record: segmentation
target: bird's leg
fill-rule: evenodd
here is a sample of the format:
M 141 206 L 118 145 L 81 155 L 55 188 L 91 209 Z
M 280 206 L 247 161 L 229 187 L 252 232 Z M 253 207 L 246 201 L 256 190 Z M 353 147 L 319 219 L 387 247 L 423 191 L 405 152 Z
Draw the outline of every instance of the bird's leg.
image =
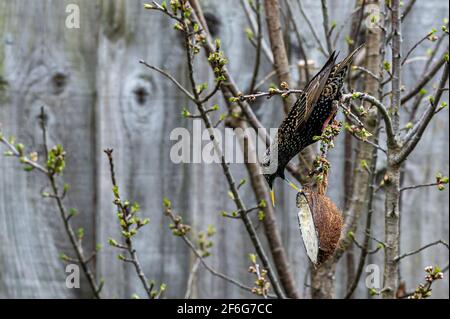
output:
M 330 114 L 326 120 L 325 121 L 322 127 L 322 132 L 324 131 L 327 126 L 328 125 L 333 122 L 334 117 L 335 117 L 338 110 L 338 103 L 340 103 L 336 100 L 333 100 L 332 105 L 332 109 Z

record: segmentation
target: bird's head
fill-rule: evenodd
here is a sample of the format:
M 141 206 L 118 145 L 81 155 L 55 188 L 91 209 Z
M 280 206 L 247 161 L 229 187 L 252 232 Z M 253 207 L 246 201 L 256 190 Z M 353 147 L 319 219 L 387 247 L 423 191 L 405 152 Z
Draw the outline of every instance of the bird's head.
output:
M 288 185 L 297 191 L 299 191 L 298 187 L 287 179 L 285 175 L 285 167 L 287 163 L 281 162 L 283 163 L 278 162 L 279 158 L 277 158 L 277 143 L 272 143 L 270 147 L 266 151 L 266 153 L 261 163 L 261 166 L 263 171 L 263 175 L 270 189 L 270 193 L 272 204 L 275 207 L 275 199 L 273 186 L 275 178 L 279 177 L 289 184 Z M 276 163 L 276 171 L 275 168 L 270 166 L 275 166 Z
M 275 173 L 271 174 L 263 174 L 264 177 L 266 181 L 267 182 L 270 189 L 271 190 L 273 189 L 273 185 L 274 181 L 277 176 L 277 174 Z
M 280 173 L 280 167 L 279 165 L 274 173 L 273 170 L 267 170 L 270 168 L 271 164 L 276 163 L 273 158 L 275 153 L 271 152 L 270 148 L 268 148 L 265 155 L 264 159 L 262 160 L 261 165 L 263 169 L 263 175 L 270 189 L 270 192 L 272 204 L 274 207 L 275 203 L 273 186 L 275 178 L 278 177 L 284 177 L 284 169 L 281 169 L 281 176 Z
M 278 175 L 276 174 L 278 173 L 274 173 L 270 174 L 263 174 L 264 177 L 266 181 L 267 182 L 270 189 L 270 193 L 272 205 L 275 206 L 275 198 L 274 194 L 273 185 L 274 181 Z

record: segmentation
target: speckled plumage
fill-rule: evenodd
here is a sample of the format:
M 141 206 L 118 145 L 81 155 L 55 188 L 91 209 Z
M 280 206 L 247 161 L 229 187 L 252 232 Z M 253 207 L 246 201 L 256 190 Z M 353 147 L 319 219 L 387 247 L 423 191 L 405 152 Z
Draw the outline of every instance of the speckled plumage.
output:
M 300 95 L 288 114 L 279 127 L 278 132 L 273 142 L 266 152 L 266 155 L 262 163 L 262 167 L 268 167 L 272 161 L 277 160 L 277 167 L 276 172 L 264 175 L 271 188 L 274 180 L 277 176 L 285 179 L 284 174 L 284 170 L 289 161 L 306 147 L 315 142 L 313 137 L 321 135 L 322 131 L 330 121 L 332 121 L 337 110 L 334 101 L 338 101 L 341 95 L 341 91 L 346 74 L 354 55 L 361 47 L 359 47 L 345 58 L 344 60 L 336 64 L 337 53 L 333 52 L 323 67 L 306 86 L 304 90 Z

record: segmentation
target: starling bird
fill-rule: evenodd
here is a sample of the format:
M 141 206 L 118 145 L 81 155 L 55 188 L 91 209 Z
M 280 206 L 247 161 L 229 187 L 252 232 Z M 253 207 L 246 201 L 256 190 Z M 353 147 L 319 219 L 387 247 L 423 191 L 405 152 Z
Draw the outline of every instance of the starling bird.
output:
M 314 136 L 320 136 L 327 125 L 333 121 L 337 111 L 337 102 L 340 98 L 342 93 L 341 91 L 346 74 L 354 56 L 363 47 L 360 46 L 339 63 L 336 64 L 337 53 L 333 52 L 323 67 L 309 82 L 279 127 L 273 142 L 266 151 L 265 156 L 261 164 L 263 168 L 263 174 L 271 190 L 272 205 L 274 201 L 273 183 L 276 177 L 279 177 L 286 181 L 289 185 L 297 191 L 300 191 L 296 186 L 285 177 L 284 171 L 286 166 L 291 159 L 305 148 L 315 142 Z

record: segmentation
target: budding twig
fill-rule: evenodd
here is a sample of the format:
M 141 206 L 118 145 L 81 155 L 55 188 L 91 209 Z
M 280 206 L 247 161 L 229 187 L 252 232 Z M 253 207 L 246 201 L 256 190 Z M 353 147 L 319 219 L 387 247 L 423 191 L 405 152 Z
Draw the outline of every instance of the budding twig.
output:
M 123 249 L 126 248 L 130 256 L 130 259 L 119 254 L 121 261 L 132 263 L 149 299 L 159 298 L 164 289 L 162 289 L 155 293 L 150 285 L 149 281 L 142 269 L 132 238 L 139 226 L 140 225 L 145 225 L 145 223 L 140 223 L 138 219 L 136 228 L 131 228 L 132 224 L 131 219 L 137 217 L 134 217 L 128 205 L 121 200 L 119 193 L 118 185 L 116 180 L 112 149 L 107 149 L 103 151 L 107 156 L 109 164 L 111 181 L 113 186 L 114 199 L 114 203 L 118 209 L 121 219 L 122 234 L 124 234 L 125 240 L 125 247 L 111 240 L 113 246 Z
M 269 99 L 275 95 L 280 95 L 284 97 L 291 94 L 296 94 L 303 93 L 303 90 L 295 89 L 285 89 L 283 90 L 275 88 L 271 88 L 268 92 L 259 92 L 252 94 L 235 96 L 237 97 L 234 97 L 240 101 L 253 101 L 257 98 L 262 97 L 266 97 Z
M 202 255 L 191 241 L 184 232 L 180 232 L 179 235 L 184 241 L 190 249 L 195 255 L 197 259 L 205 268 L 209 272 L 214 276 L 218 277 L 244 290 L 252 292 L 252 288 L 247 286 L 243 284 L 237 280 L 214 269 L 207 263 Z M 175 224 L 177 224 L 177 219 L 170 206 L 164 206 L 164 214 Z
M 401 65 L 404 65 L 406 62 L 408 58 L 417 47 L 426 40 L 430 38 L 430 37 L 436 32 L 432 31 L 430 32 L 422 38 L 416 43 L 415 43 L 407 53 L 401 63 Z
M 10 150 L 8 155 L 18 157 L 21 163 L 25 165 L 26 171 L 30 167 L 39 171 L 46 176 L 50 183 L 52 193 L 48 193 L 46 197 L 56 200 L 58 210 L 71 244 L 76 254 L 76 258 L 71 258 L 63 254 L 63 260 L 76 263 L 80 265 L 87 279 L 93 294 L 94 298 L 99 299 L 102 286 L 102 281 L 98 286 L 95 277 L 88 265 L 91 258 L 86 258 L 84 254 L 81 242 L 83 231 L 77 236 L 74 231 L 70 222 L 70 218 L 73 214 L 68 213 L 63 201 L 67 190 L 65 185 L 64 190 L 61 194 L 56 179 L 56 175 L 61 174 L 65 166 L 64 157 L 65 153 L 61 146 L 58 146 L 49 151 L 47 140 L 47 133 L 44 109 L 42 106 L 40 117 L 40 121 L 43 139 L 46 167 L 43 166 L 36 161 L 24 155 L 24 146 L 21 144 L 14 145 L 4 138 L 0 131 L 0 142 Z

